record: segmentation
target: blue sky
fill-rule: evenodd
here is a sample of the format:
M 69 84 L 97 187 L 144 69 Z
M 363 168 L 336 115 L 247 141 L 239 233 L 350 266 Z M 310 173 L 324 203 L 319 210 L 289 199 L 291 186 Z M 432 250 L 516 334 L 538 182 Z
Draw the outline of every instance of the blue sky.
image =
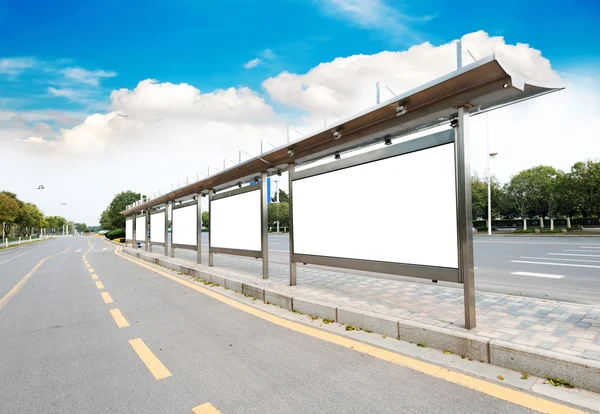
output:
M 96 89 L 90 101 L 107 99 L 110 89 L 133 88 L 142 79 L 151 78 L 174 83 L 187 82 L 204 91 L 243 85 L 259 90 L 262 81 L 283 71 L 302 73 L 322 62 L 330 61 L 336 57 L 401 49 L 427 40 L 435 45 L 445 43 L 466 33 L 482 29 L 492 36 L 504 36 L 507 43 L 524 42 L 541 51 L 559 71 L 576 66 L 598 70 L 600 63 L 598 17 L 600 13 L 600 1 L 552 1 L 538 2 L 508 1 L 464 7 L 450 7 L 448 2 L 429 0 L 386 3 L 381 15 L 363 20 L 337 6 L 345 1 L 306 0 L 222 1 L 122 1 L 108 0 L 104 2 L 5 0 L 0 2 L 0 36 L 4 40 L 0 46 L 0 57 L 31 57 L 55 67 L 75 67 L 117 73 L 114 77 L 100 78 L 101 90 Z M 0 80 L 4 96 L 22 98 L 12 103 L 24 109 L 53 107 L 76 110 L 80 106 L 63 98 L 49 98 L 47 82 L 53 78 L 49 72 L 28 71 L 18 84 L 5 79 Z M 250 71 L 242 66 L 256 57 L 264 61 Z M 25 93 L 37 99 L 23 99 Z M 351 6 L 361 1 L 347 1 Z

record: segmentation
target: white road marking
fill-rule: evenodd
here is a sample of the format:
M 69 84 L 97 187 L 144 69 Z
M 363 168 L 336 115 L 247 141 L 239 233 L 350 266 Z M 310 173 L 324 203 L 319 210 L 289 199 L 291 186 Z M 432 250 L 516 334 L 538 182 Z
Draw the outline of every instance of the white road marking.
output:
M 513 272 L 512 275 L 528 276 L 539 277 L 556 279 L 560 279 L 566 277 L 563 275 L 546 274 L 542 273 L 524 272 Z
M 75 251 L 77 253 L 82 251 L 82 249 L 79 249 Z
M 103 252 L 104 251 L 108 250 L 108 248 L 103 248 Z
M 591 268 L 596 268 L 600 269 L 600 266 L 590 265 L 585 265 L 566 263 L 561 263 L 541 262 L 525 261 L 515 260 L 510 261 L 513 263 L 540 264 L 541 265 L 562 266 L 574 267 Z
M 563 249 L 563 251 L 575 252 L 590 253 L 596 253 L 596 251 L 583 250 L 575 249 Z M 598 253 L 600 253 L 599 251 Z
M 600 249 L 600 246 L 593 246 L 595 247 L 589 246 L 578 246 L 578 248 L 583 249 Z
M 551 257 L 553 258 L 541 257 L 532 257 L 522 256 L 519 258 L 524 259 L 532 259 L 551 260 L 568 261 L 583 262 L 596 263 L 600 263 L 600 260 L 595 260 L 575 259 L 571 259 L 557 258 Z
M 600 257 L 600 255 L 584 254 L 565 253 L 546 253 L 549 255 L 569 256 L 588 257 Z
M 17 256 L 13 257 L 10 259 L 6 260 L 2 262 L 0 262 L 0 265 L 2 265 L 11 261 L 22 256 L 31 252 L 31 251 L 38 250 L 36 249 L 32 250 L 30 250 Z

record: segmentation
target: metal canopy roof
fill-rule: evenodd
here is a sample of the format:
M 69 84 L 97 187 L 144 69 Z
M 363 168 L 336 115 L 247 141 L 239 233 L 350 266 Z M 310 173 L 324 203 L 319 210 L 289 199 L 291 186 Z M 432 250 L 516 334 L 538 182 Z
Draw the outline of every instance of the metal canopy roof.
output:
M 564 87 L 555 85 L 544 85 L 528 81 L 521 76 L 510 72 L 496 58 L 494 54 L 396 97 L 292 142 L 272 150 L 213 175 L 140 204 L 122 212 L 125 216 L 171 201 L 179 200 L 210 189 L 221 189 L 252 180 L 257 174 L 266 171 L 271 175 L 279 170 L 285 171 L 290 163 L 301 164 L 331 155 L 338 151 L 344 151 L 382 141 L 386 136 L 397 137 L 446 123 L 457 116 L 459 106 L 470 105 L 470 115 L 477 114 L 559 90 Z

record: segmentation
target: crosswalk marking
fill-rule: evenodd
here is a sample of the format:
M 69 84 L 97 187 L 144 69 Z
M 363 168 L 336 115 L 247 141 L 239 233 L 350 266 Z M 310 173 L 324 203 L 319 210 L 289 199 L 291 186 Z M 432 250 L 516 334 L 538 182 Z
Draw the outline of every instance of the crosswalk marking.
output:
M 538 259 L 545 260 L 566 261 L 582 262 L 595 263 L 600 263 L 600 260 L 595 260 L 575 259 L 558 258 L 550 257 L 552 258 L 544 257 L 536 257 L 522 256 L 519 258 L 524 259 Z
M 566 277 L 563 275 L 546 274 L 542 273 L 524 272 L 518 271 L 520 272 L 514 272 L 510 274 L 515 275 L 526 276 L 539 277 L 556 279 L 560 279 Z
M 600 269 L 600 266 L 588 265 L 579 264 L 563 263 L 541 262 L 527 261 L 515 260 L 511 260 L 512 263 L 536 264 L 544 265 L 557 266 L 575 267 L 588 268 L 596 268 Z

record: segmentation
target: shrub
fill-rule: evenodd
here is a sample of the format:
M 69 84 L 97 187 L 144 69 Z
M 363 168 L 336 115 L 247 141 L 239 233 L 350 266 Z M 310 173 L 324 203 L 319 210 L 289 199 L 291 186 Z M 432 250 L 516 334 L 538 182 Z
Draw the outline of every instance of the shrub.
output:
M 522 229 L 517 229 L 513 231 L 513 233 L 520 234 L 527 234 L 536 233 L 535 229 L 528 229 L 526 230 Z
M 118 229 L 110 231 L 109 232 L 105 234 L 105 237 L 110 240 L 112 240 L 116 238 L 124 238 L 125 236 L 125 230 L 121 229 Z
M 549 229 L 543 229 L 542 228 L 541 233 L 562 233 L 562 230 L 558 229 L 551 230 Z

